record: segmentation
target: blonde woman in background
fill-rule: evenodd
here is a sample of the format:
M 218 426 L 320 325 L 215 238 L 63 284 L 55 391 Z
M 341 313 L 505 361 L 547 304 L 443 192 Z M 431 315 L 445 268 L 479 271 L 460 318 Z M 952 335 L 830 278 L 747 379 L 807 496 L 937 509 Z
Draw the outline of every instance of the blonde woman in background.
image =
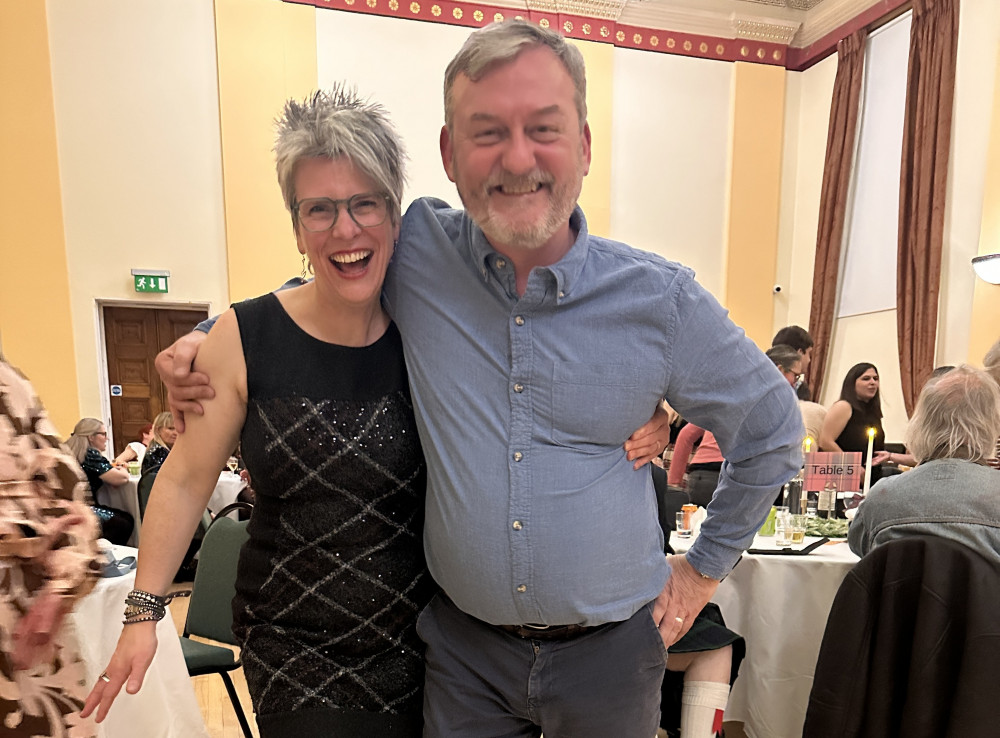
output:
M 91 591 L 100 569 L 97 545 L 98 523 L 86 504 L 88 486 L 79 466 L 60 445 L 56 432 L 27 379 L 0 357 L 0 665 L 0 732 L 3 736 L 86 738 L 97 735 L 95 724 L 78 716 L 86 693 L 85 670 L 74 639 L 61 625 L 75 601 Z
M 95 503 L 92 507 L 100 522 L 102 537 L 117 545 L 127 545 L 134 526 L 134 520 L 129 512 L 101 504 L 98 493 L 102 485 L 113 487 L 120 487 L 129 481 L 127 471 L 113 467 L 111 463 L 104 454 L 107 448 L 107 431 L 104 422 L 94 418 L 83 418 L 75 426 L 72 435 L 64 442 L 67 448 L 81 466 L 89 483 L 91 494 Z
M 149 471 L 157 469 L 162 465 L 178 437 L 178 433 L 175 427 L 173 416 L 170 411 L 159 413 L 154 420 L 152 430 L 152 440 L 149 444 L 142 461 L 141 473 L 144 474 Z

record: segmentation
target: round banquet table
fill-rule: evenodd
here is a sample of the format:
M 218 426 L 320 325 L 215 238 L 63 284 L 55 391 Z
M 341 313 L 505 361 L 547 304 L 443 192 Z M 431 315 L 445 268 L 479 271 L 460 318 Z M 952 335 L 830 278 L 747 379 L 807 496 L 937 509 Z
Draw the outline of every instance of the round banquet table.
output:
M 106 738 L 209 738 L 184 660 L 173 619 L 169 615 L 156 625 L 158 648 L 138 695 L 127 695 L 123 688 L 104 721 L 98 727 L 98 737 Z M 126 594 L 135 586 L 135 569 L 123 576 L 100 579 L 94 589 L 79 601 L 68 619 L 69 626 L 75 629 L 82 657 L 86 666 L 88 684 L 93 685 L 109 661 L 123 627 L 121 622 Z M 114 550 L 117 559 L 136 554 L 135 549 L 116 546 Z
M 747 652 L 738 677 L 732 689 L 724 720 L 742 722 L 748 738 L 800 738 L 820 646 L 832 603 L 842 581 L 858 560 L 845 541 L 833 541 L 804 556 L 760 555 L 745 553 L 731 574 L 721 583 L 712 600 L 718 604 L 729 628 L 746 638 Z M 692 540 L 679 540 L 673 533 L 671 543 L 677 551 L 687 550 Z M 758 537 L 751 548 L 773 548 L 773 538 Z M 818 539 L 807 538 L 804 545 Z

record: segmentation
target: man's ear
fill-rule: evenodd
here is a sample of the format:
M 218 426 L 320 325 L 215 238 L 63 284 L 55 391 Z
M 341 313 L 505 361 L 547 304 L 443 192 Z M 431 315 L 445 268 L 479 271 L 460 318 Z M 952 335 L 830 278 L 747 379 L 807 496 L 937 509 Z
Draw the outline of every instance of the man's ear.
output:
M 583 175 L 588 175 L 592 157 L 591 150 L 591 131 L 589 127 L 589 123 L 585 123 L 582 132 L 582 139 L 583 153 L 585 164 Z
M 447 126 L 443 126 L 440 133 L 439 142 L 443 166 L 450 181 L 455 182 L 455 177 L 453 163 L 453 151 L 451 135 Z

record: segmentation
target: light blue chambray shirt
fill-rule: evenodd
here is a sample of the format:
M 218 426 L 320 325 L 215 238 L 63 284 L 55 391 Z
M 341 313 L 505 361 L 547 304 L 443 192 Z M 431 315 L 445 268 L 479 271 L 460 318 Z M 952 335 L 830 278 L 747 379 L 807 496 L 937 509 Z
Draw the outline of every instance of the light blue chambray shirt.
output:
M 801 466 L 802 426 L 794 392 L 784 378 L 685 267 L 606 239 L 589 236 L 582 211 L 577 207 L 570 222 L 579 235 L 570 251 L 555 265 L 531 270 L 524 295 L 518 298 L 512 265 L 492 248 L 466 214 L 434 199 L 419 199 L 408 208 L 384 288 L 384 300 L 403 337 L 413 400 L 429 473 L 424 543 L 431 574 L 462 610 L 489 623 L 596 624 L 626 620 L 660 592 L 668 576 L 649 468 L 634 471 L 622 447 L 627 437 L 648 419 L 662 396 L 687 419 L 714 432 L 726 460 L 708 518 L 687 557 L 698 570 L 719 579 L 729 572 L 762 522 L 781 485 Z

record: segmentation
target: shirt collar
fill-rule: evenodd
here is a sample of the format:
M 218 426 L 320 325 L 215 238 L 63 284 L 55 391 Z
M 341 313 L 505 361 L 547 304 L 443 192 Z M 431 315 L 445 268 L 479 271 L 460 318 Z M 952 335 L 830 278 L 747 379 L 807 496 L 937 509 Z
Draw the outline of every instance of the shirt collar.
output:
M 555 279 L 557 291 L 560 297 L 568 296 L 582 271 L 586 261 L 589 249 L 589 235 L 585 215 L 578 204 L 570 215 L 570 226 L 577 234 L 576 240 L 567 253 L 556 264 L 540 268 L 548 271 Z M 499 254 L 488 241 L 484 233 L 471 219 L 466 212 L 465 217 L 469 235 L 470 253 L 482 279 L 488 282 L 489 274 L 488 259 L 493 259 Z

